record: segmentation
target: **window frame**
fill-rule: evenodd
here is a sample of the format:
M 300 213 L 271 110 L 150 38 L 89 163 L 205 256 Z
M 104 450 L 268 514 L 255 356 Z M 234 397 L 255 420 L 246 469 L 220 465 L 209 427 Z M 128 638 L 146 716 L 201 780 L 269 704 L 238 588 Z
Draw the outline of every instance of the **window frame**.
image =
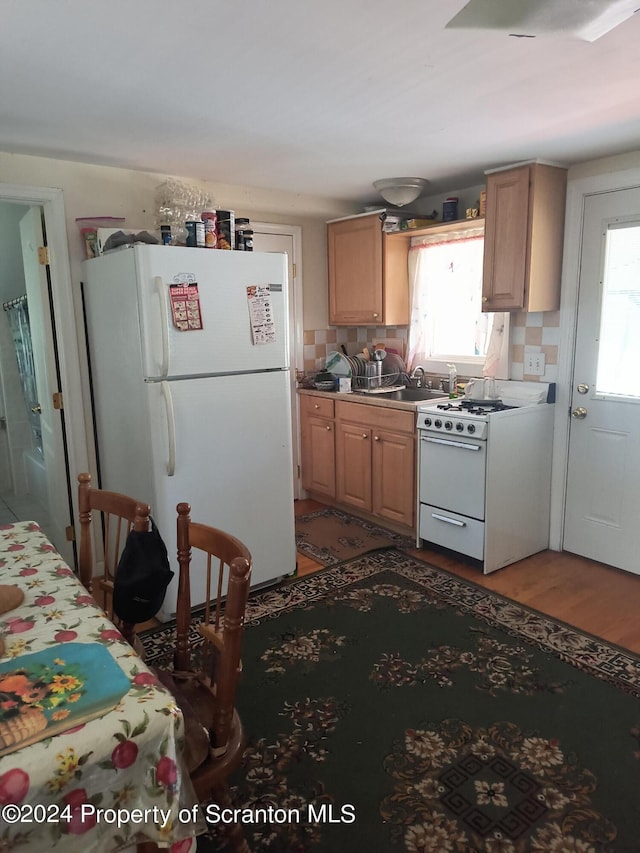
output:
M 447 223 L 445 227 L 433 226 L 428 232 L 411 238 L 409 251 L 443 243 L 453 243 L 479 237 L 484 241 L 484 220 L 473 219 L 460 221 L 455 223 Z M 429 373 L 448 374 L 448 364 L 454 363 L 459 373 L 473 375 L 481 372 L 485 362 L 486 354 L 477 356 L 457 354 L 435 353 L 430 358 L 418 358 L 412 366 L 416 367 L 418 363 Z M 480 287 L 482 288 L 482 269 Z

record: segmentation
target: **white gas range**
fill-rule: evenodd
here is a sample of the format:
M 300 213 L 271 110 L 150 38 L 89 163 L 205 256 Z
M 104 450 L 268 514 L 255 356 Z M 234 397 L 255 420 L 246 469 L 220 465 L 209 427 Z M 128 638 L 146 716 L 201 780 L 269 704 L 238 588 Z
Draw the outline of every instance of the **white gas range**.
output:
M 481 561 L 483 573 L 489 573 L 548 547 L 552 441 L 553 431 L 553 386 L 510 382 L 499 386 L 500 399 L 487 401 L 441 400 L 418 407 L 417 425 L 419 436 L 418 488 L 418 548 L 427 543 L 436 544 Z

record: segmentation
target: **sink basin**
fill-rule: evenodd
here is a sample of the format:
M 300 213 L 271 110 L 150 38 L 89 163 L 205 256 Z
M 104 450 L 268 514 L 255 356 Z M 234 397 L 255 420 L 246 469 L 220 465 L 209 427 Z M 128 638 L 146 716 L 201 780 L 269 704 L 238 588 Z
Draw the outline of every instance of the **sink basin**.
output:
M 417 402 L 448 398 L 447 394 L 440 390 L 424 388 L 406 387 L 383 395 L 383 398 L 408 402 Z

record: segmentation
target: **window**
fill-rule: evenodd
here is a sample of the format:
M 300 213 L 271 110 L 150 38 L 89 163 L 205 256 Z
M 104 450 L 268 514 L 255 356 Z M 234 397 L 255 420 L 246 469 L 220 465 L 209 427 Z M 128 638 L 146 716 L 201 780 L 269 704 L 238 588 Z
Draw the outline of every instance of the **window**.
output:
M 506 339 L 508 343 L 508 316 L 482 313 L 482 280 L 484 237 L 483 227 L 429 236 L 410 248 L 409 259 L 412 299 L 412 310 L 409 337 L 409 361 L 411 365 L 421 364 L 430 372 L 445 373 L 447 363 L 455 363 L 459 372 L 474 375 L 481 374 L 490 348 L 496 348 L 492 337 L 492 327 L 504 333 L 506 324 Z M 504 371 L 492 369 L 491 374 L 506 379 Z
M 616 225 L 610 225 L 607 231 L 596 382 L 597 393 L 640 397 L 637 375 L 640 356 L 640 285 L 640 227 L 635 221 Z

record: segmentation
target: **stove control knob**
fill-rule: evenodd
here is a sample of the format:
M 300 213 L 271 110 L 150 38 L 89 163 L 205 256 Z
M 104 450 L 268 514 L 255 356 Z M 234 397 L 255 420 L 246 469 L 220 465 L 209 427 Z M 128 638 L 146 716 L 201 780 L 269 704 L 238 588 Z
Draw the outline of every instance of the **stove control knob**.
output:
M 452 430 L 453 426 L 452 422 L 450 421 L 445 421 L 445 423 L 444 425 L 446 430 Z
M 436 419 L 434 422 L 434 427 L 438 428 L 438 429 L 442 427 L 442 422 L 440 419 Z
M 468 432 L 470 433 L 474 433 L 476 428 L 474 424 L 469 424 L 467 428 Z
M 432 420 L 430 417 L 426 417 L 424 420 L 424 424 L 426 427 L 430 427 L 432 424 Z
M 464 426 L 461 422 L 457 422 L 455 427 L 458 432 L 462 432 L 464 430 Z

